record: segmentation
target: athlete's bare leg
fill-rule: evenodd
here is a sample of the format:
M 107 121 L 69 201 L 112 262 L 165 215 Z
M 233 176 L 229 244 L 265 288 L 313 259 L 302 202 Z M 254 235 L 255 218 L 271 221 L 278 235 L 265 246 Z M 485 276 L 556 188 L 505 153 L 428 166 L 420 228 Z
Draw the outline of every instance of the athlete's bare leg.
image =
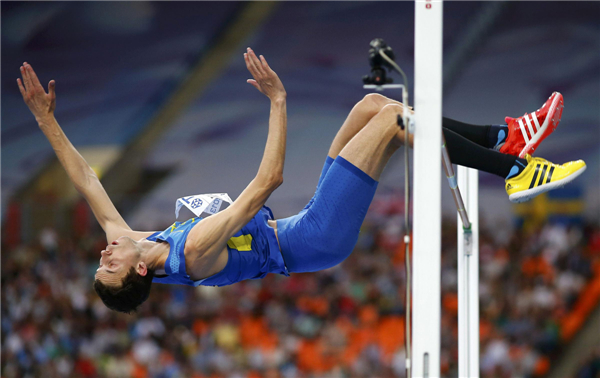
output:
M 392 154 L 403 144 L 404 138 L 404 131 L 399 128 L 397 124 L 397 115 L 402 116 L 404 108 L 402 105 L 392 103 L 383 106 L 379 112 L 371 118 L 369 122 L 357 132 L 354 136 L 343 148 L 339 155 L 354 165 L 374 179 L 379 180 L 380 175 Z
M 327 156 L 335 159 L 350 140 L 387 104 L 396 104 L 403 106 L 400 102 L 388 98 L 379 94 L 371 93 L 366 95 L 363 99 L 356 104 L 350 112 L 347 118 L 338 132 L 332 143 Z M 403 133 L 399 135 L 399 137 L 403 137 Z

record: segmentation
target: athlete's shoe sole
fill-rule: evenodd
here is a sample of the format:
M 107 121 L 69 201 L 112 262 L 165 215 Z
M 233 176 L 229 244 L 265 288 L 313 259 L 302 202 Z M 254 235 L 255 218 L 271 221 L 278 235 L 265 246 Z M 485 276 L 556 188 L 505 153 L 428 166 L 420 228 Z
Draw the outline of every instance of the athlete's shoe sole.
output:
M 509 200 L 514 203 L 518 203 L 525 202 L 538 195 L 545 192 L 562 187 L 569 183 L 575 179 L 579 176 L 586 170 L 587 166 L 585 164 L 583 167 L 562 179 L 542 185 L 529 189 L 514 193 L 509 196 Z

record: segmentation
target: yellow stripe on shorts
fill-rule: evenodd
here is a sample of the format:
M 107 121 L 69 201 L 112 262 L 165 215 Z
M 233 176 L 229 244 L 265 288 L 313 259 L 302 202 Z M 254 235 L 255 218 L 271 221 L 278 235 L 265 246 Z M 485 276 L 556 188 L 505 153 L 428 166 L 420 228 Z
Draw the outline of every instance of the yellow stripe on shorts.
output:
M 252 250 L 251 246 L 252 238 L 253 240 L 252 235 L 248 234 L 244 235 L 242 235 L 237 237 L 233 237 L 228 240 L 227 244 L 230 248 L 235 249 L 239 251 L 250 251 Z

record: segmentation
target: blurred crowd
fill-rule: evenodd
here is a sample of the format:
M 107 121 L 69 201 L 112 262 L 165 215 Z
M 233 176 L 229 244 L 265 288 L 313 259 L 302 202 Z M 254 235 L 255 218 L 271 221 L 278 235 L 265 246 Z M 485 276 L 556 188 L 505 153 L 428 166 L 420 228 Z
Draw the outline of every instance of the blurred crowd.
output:
M 373 205 L 354 253 L 342 265 L 320 272 L 287 277 L 271 275 L 262 280 L 252 280 L 221 288 L 154 284 L 149 300 L 133 315 L 114 313 L 105 308 L 92 289 L 93 276 L 106 241 L 100 233 L 81 237 L 60 238 L 53 229 L 42 230 L 37 243 L 9 248 L 2 246 L 2 377 L 97 377 L 292 378 L 405 377 L 404 317 L 405 265 L 402 237 L 403 215 L 396 200 L 381 197 Z M 547 224 L 528 234 L 503 226 L 482 224 L 480 235 L 481 377 L 530 377 L 544 375 L 561 349 L 561 319 L 570 312 L 582 289 L 592 278 L 600 261 L 600 230 L 599 226 Z M 456 222 L 444 220 L 442 237 L 442 373 L 448 377 L 457 376 L 457 315 Z M 597 353 L 582 364 L 580 377 L 590 377 L 584 372 L 599 370 Z
M 597 347 L 580 365 L 577 371 L 576 378 L 596 378 L 600 376 L 600 342 Z

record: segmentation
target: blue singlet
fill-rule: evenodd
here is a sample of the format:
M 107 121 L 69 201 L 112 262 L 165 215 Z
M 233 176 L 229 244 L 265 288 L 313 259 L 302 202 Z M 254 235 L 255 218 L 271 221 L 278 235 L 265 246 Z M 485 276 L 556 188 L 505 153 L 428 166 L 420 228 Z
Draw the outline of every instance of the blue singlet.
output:
M 196 281 L 192 280 L 186 271 L 184 251 L 185 243 L 190 230 L 200 223 L 201 218 L 193 218 L 182 223 L 176 222 L 164 231 L 155 233 L 146 239 L 152 241 L 164 241 L 169 243 L 170 249 L 165 265 L 166 276 L 153 278 L 153 282 L 171 284 L 181 284 L 193 286 L 203 285 L 208 286 L 226 286 L 247 279 L 261 279 L 269 273 L 276 273 L 289 276 L 273 228 L 268 225 L 267 221 L 274 218 L 269 207 L 264 206 L 252 219 L 249 223 L 227 241 L 227 248 L 229 255 L 228 262 L 222 271 L 210 277 Z

